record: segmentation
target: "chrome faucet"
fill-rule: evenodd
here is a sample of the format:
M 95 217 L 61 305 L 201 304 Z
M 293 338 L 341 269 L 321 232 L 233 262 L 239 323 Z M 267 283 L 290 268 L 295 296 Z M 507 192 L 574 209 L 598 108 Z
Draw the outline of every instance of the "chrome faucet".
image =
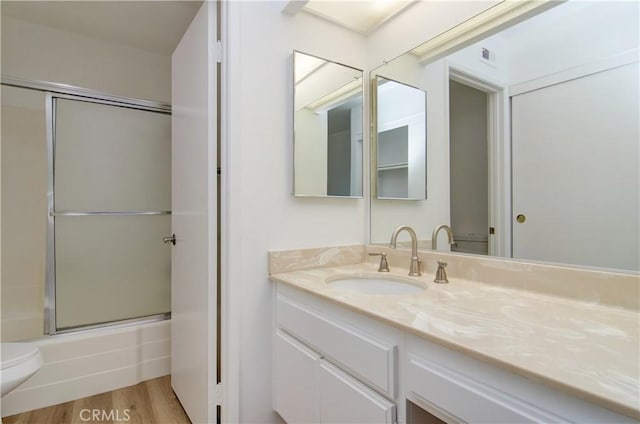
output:
M 417 237 L 415 231 L 411 227 L 407 226 L 401 226 L 396 228 L 392 234 L 389 246 L 395 249 L 397 242 L 397 236 L 401 231 L 406 230 L 409 234 L 411 238 L 411 243 L 412 255 L 410 265 L 409 276 L 421 276 L 420 267 L 421 262 L 417 255 Z
M 444 229 L 447 234 L 448 238 L 448 242 L 452 247 L 457 245 L 456 244 L 458 243 L 455 242 L 451 228 L 447 225 L 446 224 L 442 224 L 435 227 L 435 228 L 432 235 L 432 250 L 437 250 L 437 240 L 439 231 Z

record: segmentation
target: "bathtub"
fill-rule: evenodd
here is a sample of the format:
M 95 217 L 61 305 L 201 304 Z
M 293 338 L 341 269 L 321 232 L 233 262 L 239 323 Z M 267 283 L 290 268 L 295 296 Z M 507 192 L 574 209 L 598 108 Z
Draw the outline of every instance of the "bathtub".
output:
M 66 402 L 136 384 L 140 382 L 170 374 L 171 348 L 170 319 L 150 323 L 101 328 L 38 338 L 29 341 L 39 346 L 44 362 L 41 369 L 31 378 L 2 399 L 1 410 L 2 417 Z

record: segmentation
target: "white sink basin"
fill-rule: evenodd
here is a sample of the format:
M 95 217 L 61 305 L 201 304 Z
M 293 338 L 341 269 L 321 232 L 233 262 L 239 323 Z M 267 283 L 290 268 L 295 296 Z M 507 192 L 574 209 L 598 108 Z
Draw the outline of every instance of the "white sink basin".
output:
M 349 275 L 328 279 L 326 283 L 333 287 L 364 294 L 386 294 L 397 295 L 418 293 L 423 291 L 427 288 L 420 285 L 420 283 L 398 279 L 390 276 Z

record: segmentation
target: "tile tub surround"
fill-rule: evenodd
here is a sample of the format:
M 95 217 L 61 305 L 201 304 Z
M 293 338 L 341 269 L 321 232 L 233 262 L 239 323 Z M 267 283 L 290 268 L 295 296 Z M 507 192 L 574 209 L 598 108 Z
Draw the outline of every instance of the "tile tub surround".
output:
M 428 288 L 417 295 L 367 295 L 350 292 L 333 287 L 325 281 L 337 275 L 376 273 L 378 258 L 365 257 L 367 262 L 340 266 L 298 270 L 270 275 L 271 280 L 288 284 L 411 332 L 424 338 L 548 385 L 609 409 L 636 418 L 640 418 L 640 315 L 637 305 L 639 277 L 634 276 L 491 258 L 481 258 L 437 252 L 420 252 L 424 265 L 423 276 L 414 280 Z M 389 249 L 388 254 L 392 275 L 406 277 L 410 251 Z M 437 259 L 447 260 L 450 284 L 440 285 L 432 282 Z M 367 246 L 372 251 L 385 250 L 377 246 Z M 570 286 L 563 288 L 554 287 L 563 284 Z

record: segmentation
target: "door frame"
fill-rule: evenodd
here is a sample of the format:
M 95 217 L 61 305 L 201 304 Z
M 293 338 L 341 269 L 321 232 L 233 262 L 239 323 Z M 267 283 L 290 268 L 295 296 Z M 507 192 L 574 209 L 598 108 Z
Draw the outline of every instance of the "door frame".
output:
M 233 223 L 229 212 L 229 189 L 230 185 L 229 170 L 231 160 L 230 125 L 231 95 L 229 91 L 229 76 L 233 67 L 231 54 L 229 52 L 239 47 L 240 42 L 230 36 L 232 29 L 239 26 L 238 12 L 230 10 L 237 7 L 233 2 L 217 1 L 217 37 L 219 45 L 218 82 L 218 114 L 219 146 L 220 180 L 219 201 L 220 237 L 219 264 L 220 269 L 219 294 L 220 316 L 218 341 L 220 345 L 219 356 L 220 366 L 219 375 L 221 391 L 218 393 L 221 406 L 219 416 L 221 423 L 240 423 L 240 356 L 241 336 L 240 328 L 242 305 L 242 292 L 238 285 L 229 284 L 231 263 L 229 251 Z
M 452 80 L 486 93 L 488 100 L 487 110 L 488 116 L 487 128 L 488 160 L 488 211 L 489 221 L 487 225 L 495 229 L 495 234 L 489 234 L 488 241 L 488 256 L 494 256 L 511 257 L 511 159 L 509 90 L 507 84 L 482 76 L 462 66 L 447 61 L 445 74 L 447 88 Z M 450 144 L 449 90 L 445 91 L 446 128 L 446 139 Z

